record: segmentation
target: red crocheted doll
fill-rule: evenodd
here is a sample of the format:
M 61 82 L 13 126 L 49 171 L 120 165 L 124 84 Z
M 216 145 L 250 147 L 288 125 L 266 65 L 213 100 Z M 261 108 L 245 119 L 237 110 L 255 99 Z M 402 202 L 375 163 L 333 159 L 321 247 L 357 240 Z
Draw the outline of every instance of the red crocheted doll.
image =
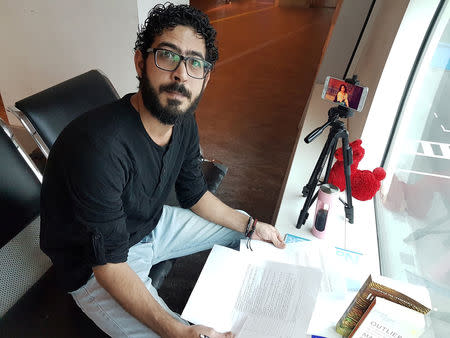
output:
M 363 201 L 371 199 L 380 188 L 380 181 L 384 179 L 386 175 L 385 170 L 380 167 L 376 168 L 372 171 L 366 170 L 359 170 L 358 167 L 359 163 L 362 159 L 364 157 L 365 151 L 361 144 L 363 142 L 359 139 L 351 143 L 350 146 L 353 151 L 353 162 L 350 167 L 351 171 L 351 175 L 350 179 L 351 183 L 352 196 L 357 199 Z M 342 192 L 345 188 L 345 183 L 343 155 L 342 148 L 338 148 L 334 154 L 336 161 L 331 169 L 328 182 L 338 187 Z

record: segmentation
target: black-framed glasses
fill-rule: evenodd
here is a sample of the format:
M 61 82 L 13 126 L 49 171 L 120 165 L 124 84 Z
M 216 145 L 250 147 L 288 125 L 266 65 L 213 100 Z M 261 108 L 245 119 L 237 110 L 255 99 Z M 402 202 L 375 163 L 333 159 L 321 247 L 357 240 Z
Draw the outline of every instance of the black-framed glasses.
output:
M 184 61 L 188 75 L 196 79 L 204 79 L 209 72 L 212 68 L 212 64 L 202 58 L 189 56 L 187 57 L 179 54 L 170 50 L 165 49 L 161 48 L 148 48 L 147 52 L 154 54 L 154 58 L 155 64 L 158 68 L 167 71 L 175 71 L 179 66 L 182 60 Z

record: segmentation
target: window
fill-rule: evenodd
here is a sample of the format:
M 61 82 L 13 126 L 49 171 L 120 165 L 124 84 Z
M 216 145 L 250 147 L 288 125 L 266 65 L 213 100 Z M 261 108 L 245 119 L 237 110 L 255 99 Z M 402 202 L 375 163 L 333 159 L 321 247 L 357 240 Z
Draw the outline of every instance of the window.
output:
M 450 331 L 450 21 L 450 1 L 441 1 L 432 24 L 412 75 L 391 141 L 388 146 L 383 166 L 386 170 L 387 176 L 383 183 L 381 194 L 377 194 L 375 202 L 381 273 L 392 278 L 404 280 L 415 284 L 424 285 L 429 290 L 434 310 L 431 316 L 435 337 L 446 337 Z

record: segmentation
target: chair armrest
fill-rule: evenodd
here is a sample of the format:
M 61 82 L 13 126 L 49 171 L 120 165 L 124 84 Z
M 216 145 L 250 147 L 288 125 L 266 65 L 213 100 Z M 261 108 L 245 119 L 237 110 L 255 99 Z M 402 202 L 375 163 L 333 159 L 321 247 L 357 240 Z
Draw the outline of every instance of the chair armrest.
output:
M 12 130 L 5 124 L 3 120 L 0 119 L 0 126 L 5 132 L 8 136 L 23 159 L 27 164 L 33 172 L 38 179 L 41 184 L 43 179 L 43 178 L 42 174 L 30 157 L 23 149 L 17 141 Z
M 48 158 L 49 153 L 49 149 L 35 129 L 25 114 L 21 111 L 14 107 L 9 107 L 8 106 L 7 111 L 13 114 L 21 123 L 32 137 L 39 148 L 46 158 Z

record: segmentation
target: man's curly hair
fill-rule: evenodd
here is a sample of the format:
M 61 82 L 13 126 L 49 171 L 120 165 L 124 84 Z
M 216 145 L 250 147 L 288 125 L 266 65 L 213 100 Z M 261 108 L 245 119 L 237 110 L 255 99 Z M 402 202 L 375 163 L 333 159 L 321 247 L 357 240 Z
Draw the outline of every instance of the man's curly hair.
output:
M 171 3 L 165 3 L 164 5 L 160 4 L 156 5 L 149 13 L 147 18 L 137 34 L 137 38 L 134 49 L 135 51 L 140 50 L 145 60 L 148 55 L 147 49 L 150 48 L 154 41 L 156 36 L 162 34 L 163 30 L 173 28 L 179 25 L 188 26 L 192 27 L 204 39 L 206 47 L 206 60 L 214 65 L 218 58 L 218 51 L 215 40 L 216 36 L 216 32 L 210 23 L 208 17 L 196 8 L 185 5 L 174 5 Z

